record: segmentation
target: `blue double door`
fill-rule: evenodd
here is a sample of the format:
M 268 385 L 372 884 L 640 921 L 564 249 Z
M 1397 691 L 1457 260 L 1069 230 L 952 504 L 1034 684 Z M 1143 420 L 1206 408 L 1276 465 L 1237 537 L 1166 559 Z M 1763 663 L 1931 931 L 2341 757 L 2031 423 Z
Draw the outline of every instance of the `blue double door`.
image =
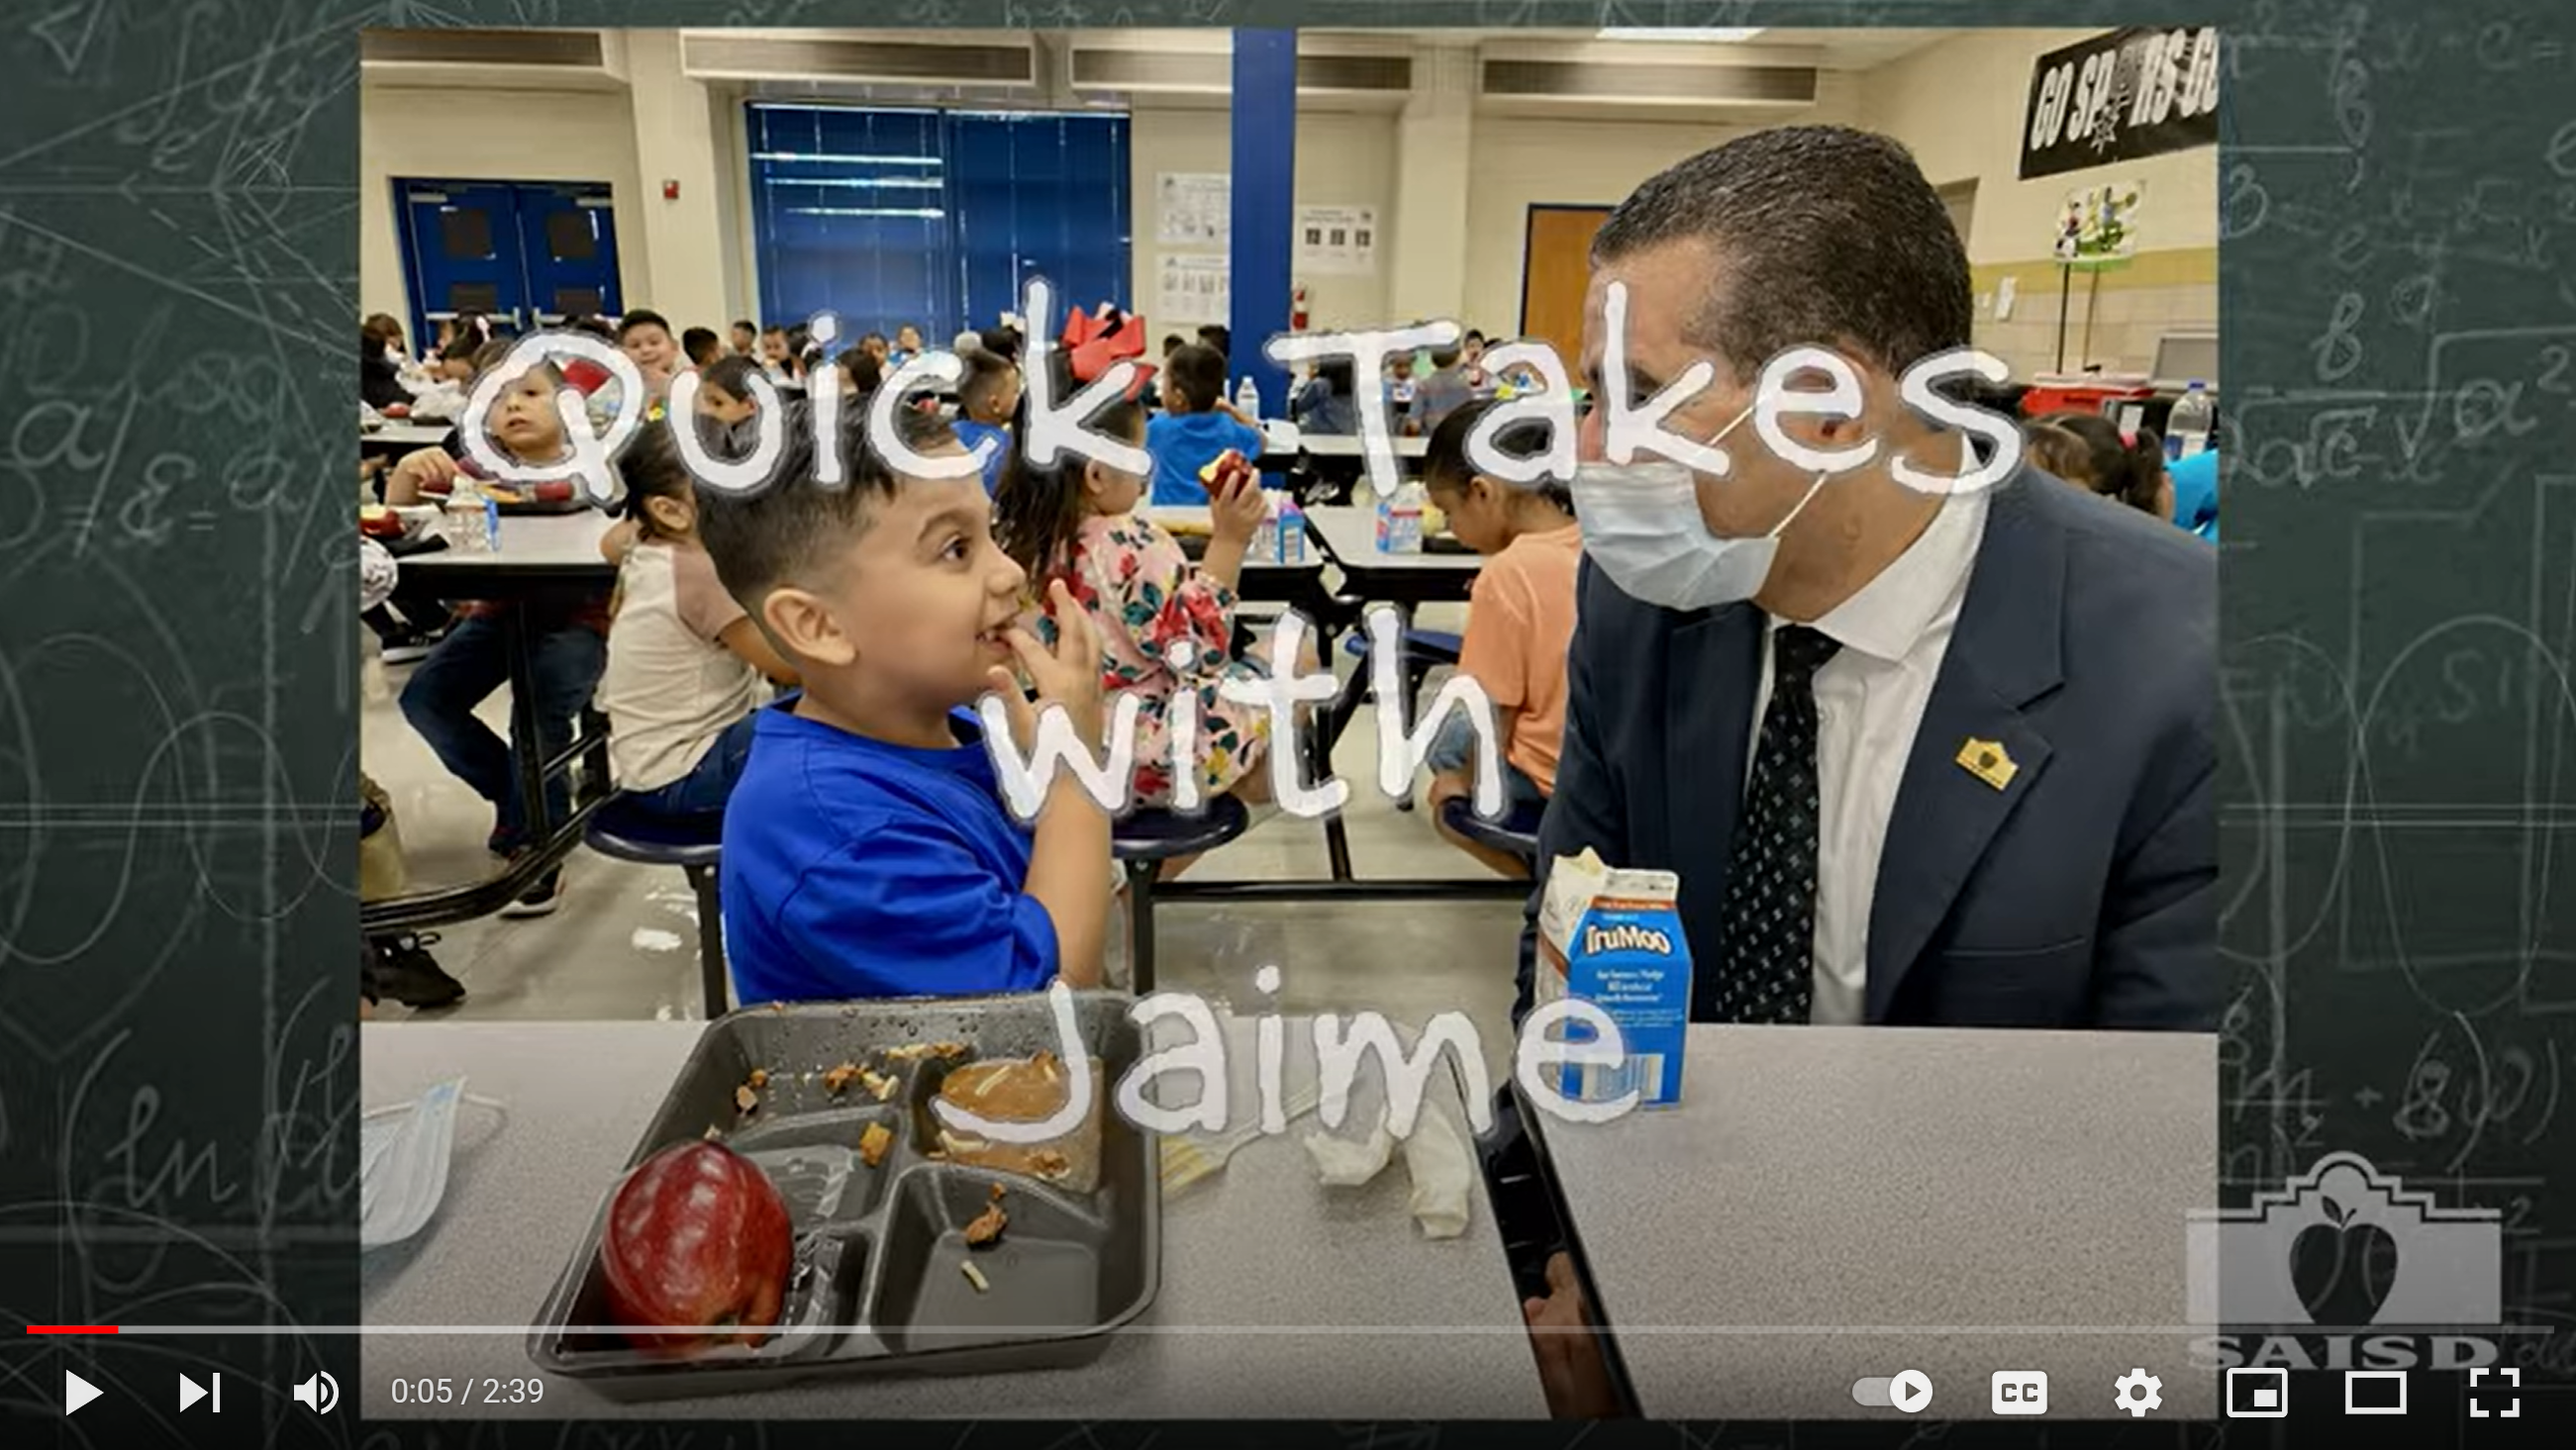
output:
M 622 312 L 611 187 L 603 183 L 454 181 L 396 179 L 393 184 L 415 339 L 434 338 L 438 322 L 470 311 L 487 315 L 499 331 L 515 333 L 559 324 L 585 313 L 614 317 Z

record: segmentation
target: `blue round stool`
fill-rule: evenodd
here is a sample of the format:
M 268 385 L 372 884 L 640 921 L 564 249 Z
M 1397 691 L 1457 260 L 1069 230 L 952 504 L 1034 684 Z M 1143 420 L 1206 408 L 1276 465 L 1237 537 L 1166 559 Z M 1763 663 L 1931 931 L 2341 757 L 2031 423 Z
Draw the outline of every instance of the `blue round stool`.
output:
M 602 855 L 644 864 L 682 867 L 697 899 L 700 962 L 707 1020 L 713 1021 L 729 1011 L 728 977 L 723 948 L 719 872 L 721 845 L 721 815 L 712 815 L 680 824 L 634 809 L 630 797 L 620 793 L 601 803 L 590 817 L 585 830 L 585 844 Z

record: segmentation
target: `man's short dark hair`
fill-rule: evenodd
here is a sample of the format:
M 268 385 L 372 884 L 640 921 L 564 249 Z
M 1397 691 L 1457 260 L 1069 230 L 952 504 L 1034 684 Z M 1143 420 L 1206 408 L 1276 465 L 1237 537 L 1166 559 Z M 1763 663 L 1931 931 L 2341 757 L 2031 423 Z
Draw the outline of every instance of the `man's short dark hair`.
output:
M 868 442 L 866 409 L 846 411 L 840 437 L 843 483 L 829 486 L 817 481 L 811 417 L 800 403 L 784 420 L 785 446 L 768 484 L 741 492 L 698 487 L 698 530 L 723 585 L 756 618 L 768 593 L 782 585 L 813 582 L 871 526 L 877 505 L 891 498 L 904 481 Z M 902 408 L 896 415 L 897 434 L 913 449 L 925 451 L 956 441 L 950 425 L 934 413 Z
M 660 327 L 667 335 L 673 331 L 667 321 L 661 314 L 647 309 L 637 309 L 623 314 L 617 328 L 616 337 L 622 343 L 634 332 L 646 326 Z
M 1909 152 L 1890 137 L 1845 127 L 1808 124 L 1762 130 L 1693 156 L 1645 182 L 1612 212 L 1592 241 L 1593 260 L 1612 261 L 1666 243 L 1699 239 L 1713 250 L 1707 293 L 1684 334 L 1730 360 L 1743 382 L 1786 348 L 1812 344 L 1843 349 L 1895 376 L 1927 357 L 1970 343 L 1973 312 L 1969 264 L 1951 216 Z
M 750 379 L 760 372 L 758 363 L 746 355 L 731 354 L 704 368 L 700 378 L 703 386 L 719 389 L 729 397 L 738 400 L 751 400 Z
M 1209 411 L 1223 397 L 1228 362 L 1223 354 L 1204 344 L 1187 344 L 1172 353 L 1165 363 L 1165 392 L 1186 405 L 1184 411 Z

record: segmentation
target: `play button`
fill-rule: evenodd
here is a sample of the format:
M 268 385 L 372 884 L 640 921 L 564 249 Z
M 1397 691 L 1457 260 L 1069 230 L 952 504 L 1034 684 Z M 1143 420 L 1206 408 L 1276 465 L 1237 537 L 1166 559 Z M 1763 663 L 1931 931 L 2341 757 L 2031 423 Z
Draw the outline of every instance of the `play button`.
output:
M 1892 1405 L 1903 1413 L 1916 1414 L 1926 1408 L 1932 1399 L 1933 1389 L 1931 1382 L 1923 1372 L 1905 1369 L 1891 1378 L 1889 1395 Z
M 75 1373 L 65 1371 L 65 1412 L 66 1416 L 76 1413 L 101 1395 L 102 1391 Z

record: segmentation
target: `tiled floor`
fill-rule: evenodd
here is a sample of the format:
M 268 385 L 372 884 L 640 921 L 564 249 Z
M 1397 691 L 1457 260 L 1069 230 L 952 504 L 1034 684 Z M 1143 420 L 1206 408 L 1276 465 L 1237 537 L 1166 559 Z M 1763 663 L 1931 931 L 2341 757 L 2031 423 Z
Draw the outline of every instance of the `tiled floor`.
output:
M 1305 904 L 1172 903 L 1159 910 L 1158 986 L 1231 999 L 1241 1011 L 1375 1011 L 1414 1026 L 1443 1011 L 1465 1011 L 1479 1032 L 1495 1082 L 1509 1069 L 1508 1011 L 1521 907 L 1512 900 Z M 456 1008 L 422 1015 L 387 1005 L 389 1019 L 689 1019 L 700 1015 L 694 900 L 678 870 L 621 863 L 578 849 L 567 865 L 567 897 L 550 917 L 519 921 L 490 918 L 442 928 L 433 953 L 470 991 Z M 488 807 L 447 773 L 403 719 L 392 697 L 406 671 L 370 658 L 363 675 L 362 762 L 393 798 L 414 889 L 476 879 L 497 867 L 482 847 L 491 823 Z M 1346 815 L 1355 870 L 1361 877 L 1474 878 L 1483 870 L 1436 837 L 1423 811 L 1401 812 L 1375 788 L 1376 724 L 1364 708 L 1336 750 L 1335 773 L 1353 784 Z M 1272 813 L 1243 838 L 1208 857 L 1191 875 L 1206 880 L 1324 877 L 1328 870 L 1321 824 Z M 1283 980 L 1274 1005 L 1255 994 L 1251 977 L 1263 965 L 1278 965 Z M 1453 630 L 1463 624 L 1463 606 L 1421 610 L 1422 626 Z M 487 702 L 484 718 L 505 729 L 506 694 Z M 1124 931 L 1113 927 L 1112 961 L 1124 961 Z

